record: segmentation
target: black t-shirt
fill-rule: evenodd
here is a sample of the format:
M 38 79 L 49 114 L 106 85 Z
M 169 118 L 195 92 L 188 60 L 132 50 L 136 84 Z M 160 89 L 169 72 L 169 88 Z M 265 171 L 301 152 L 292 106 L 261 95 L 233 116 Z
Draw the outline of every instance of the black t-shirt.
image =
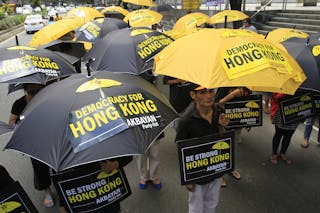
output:
M 178 113 L 182 112 L 190 103 L 192 100 L 189 93 L 190 93 L 191 89 L 191 83 L 187 82 L 188 83 L 171 84 L 170 87 L 170 96 L 169 98 L 170 102 L 175 109 Z M 164 84 L 168 84 L 166 83 L 170 80 L 174 80 L 175 78 L 167 76 L 164 76 L 163 81 Z
M 10 184 L 14 182 L 14 180 L 12 179 L 7 171 L 4 167 L 0 165 L 0 191 L 3 188 L 7 187 Z
M 17 120 L 15 122 L 16 124 L 19 120 L 19 116 L 21 115 L 23 111 L 27 104 L 26 100 L 26 96 L 24 96 L 20 98 L 15 101 L 12 106 L 11 113 L 17 116 L 18 116 Z

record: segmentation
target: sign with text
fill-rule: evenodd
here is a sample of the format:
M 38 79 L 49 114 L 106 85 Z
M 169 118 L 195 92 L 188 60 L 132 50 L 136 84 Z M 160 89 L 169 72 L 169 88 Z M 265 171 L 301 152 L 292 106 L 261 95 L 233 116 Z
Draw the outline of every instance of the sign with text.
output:
M 182 0 L 182 9 L 185 10 L 199 10 L 199 0 Z
M 313 96 L 316 112 L 318 114 L 320 114 L 320 94 L 313 94 Z
M 200 182 L 205 181 L 211 181 L 225 173 L 233 171 L 234 167 L 234 147 L 233 143 L 234 139 L 234 131 L 227 131 L 227 132 L 196 138 L 191 139 L 183 140 L 177 142 L 178 150 L 180 167 L 181 185 Z
M 37 213 L 38 211 L 35 207 L 26 193 L 22 187 L 19 182 L 14 182 L 8 186 L 0 191 L 0 213 L 5 212 L 3 213 L 11 212 L 22 213 L 20 212 L 29 213 Z
M 127 197 L 131 194 L 131 190 L 124 172 L 121 168 L 118 170 L 113 170 L 111 173 L 107 174 L 98 170 L 94 172 L 89 173 L 85 173 L 85 171 L 79 170 L 72 171 L 59 174 L 53 176 L 53 180 L 58 193 L 61 198 L 65 200 L 66 206 L 71 213 L 76 212 L 93 212 L 102 211 L 115 202 L 119 202 Z
M 297 95 L 289 97 L 284 97 L 279 100 L 280 109 L 280 113 L 284 124 L 292 123 L 293 122 L 302 121 L 307 118 L 312 116 L 315 112 L 315 105 L 312 94 L 310 93 L 304 93 L 306 94 Z
M 247 127 L 262 126 L 262 96 L 260 95 L 251 95 L 247 96 L 244 96 L 235 98 L 228 102 L 224 105 L 225 109 L 225 113 L 226 115 L 230 120 L 230 122 L 227 128 L 233 128 L 238 127 L 236 128 Z

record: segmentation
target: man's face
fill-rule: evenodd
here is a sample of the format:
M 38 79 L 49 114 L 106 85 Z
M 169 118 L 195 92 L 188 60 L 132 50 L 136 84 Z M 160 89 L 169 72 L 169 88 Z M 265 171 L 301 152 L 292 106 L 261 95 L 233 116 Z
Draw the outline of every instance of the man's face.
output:
M 243 25 L 247 27 L 251 26 L 250 25 L 248 21 L 243 21 Z
M 213 104 L 214 96 L 215 94 L 213 89 L 201 89 L 203 90 L 193 91 L 192 90 L 191 95 L 192 99 L 196 102 L 196 104 L 202 107 L 211 107 Z

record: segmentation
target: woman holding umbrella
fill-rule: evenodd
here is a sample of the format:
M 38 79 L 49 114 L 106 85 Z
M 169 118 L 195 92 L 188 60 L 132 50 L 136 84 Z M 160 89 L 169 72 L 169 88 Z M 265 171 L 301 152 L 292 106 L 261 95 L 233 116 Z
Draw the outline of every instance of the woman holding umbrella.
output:
M 45 192 L 45 197 L 43 201 L 43 205 L 46 207 L 54 207 L 53 193 L 50 187 L 51 183 L 49 167 L 45 164 L 41 163 L 41 162 L 31 158 L 31 162 L 34 170 L 34 183 L 36 190 L 40 190 Z M 11 127 L 15 125 L 19 122 L 20 118 L 19 117 L 20 115 L 23 111 L 26 106 L 31 100 L 43 87 L 43 85 L 37 84 L 24 84 L 23 89 L 24 87 L 25 94 L 24 96 L 15 101 L 12 107 L 8 123 Z

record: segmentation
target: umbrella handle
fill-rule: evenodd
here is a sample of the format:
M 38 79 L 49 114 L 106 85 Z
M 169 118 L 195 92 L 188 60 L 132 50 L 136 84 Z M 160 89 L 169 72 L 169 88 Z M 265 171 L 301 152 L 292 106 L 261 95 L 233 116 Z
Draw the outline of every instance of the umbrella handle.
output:
M 90 77 L 91 75 L 90 64 L 95 61 L 95 58 L 88 58 L 90 59 L 86 62 L 87 76 Z

